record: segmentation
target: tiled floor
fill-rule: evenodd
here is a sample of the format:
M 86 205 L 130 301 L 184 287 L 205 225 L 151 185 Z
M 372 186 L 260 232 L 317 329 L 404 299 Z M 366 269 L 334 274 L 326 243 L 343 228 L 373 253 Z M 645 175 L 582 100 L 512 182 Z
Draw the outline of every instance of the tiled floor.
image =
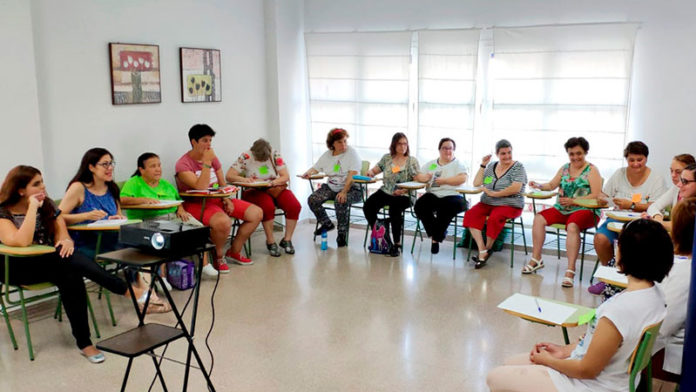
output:
M 452 262 L 451 241 L 444 244 L 439 255 L 430 255 L 428 242 L 417 243 L 415 253 L 393 258 L 370 254 L 361 248 L 363 230 L 353 229 L 349 248 L 335 249 L 335 232 L 329 235 L 329 251 L 322 251 L 311 240 L 312 224 L 299 224 L 295 237 L 296 255 L 273 258 L 266 255 L 262 234 L 254 235 L 254 266 L 231 268 L 231 274 L 222 277 L 215 298 L 215 324 L 209 341 L 216 359 L 212 379 L 218 391 L 485 391 L 485 374 L 508 355 L 529 350 L 534 342 L 542 339 L 562 343 L 561 330 L 526 322 L 495 308 L 504 298 L 517 291 L 596 307 L 599 299 L 586 292 L 592 262 L 587 263 L 583 283 L 570 290 L 559 287 L 566 260 L 557 261 L 555 254 L 544 257 L 548 266 L 534 276 L 520 276 L 525 253 L 516 252 L 514 269 L 509 268 L 509 250 L 494 254 L 487 268 L 474 271 L 472 263 L 464 264 L 464 251 L 459 249 L 457 262 Z M 59 323 L 51 318 L 49 304 L 38 309 L 31 326 L 37 360 L 29 362 L 20 320 L 12 321 L 21 348 L 12 350 L 4 323 L 0 325 L 0 391 L 58 391 L 119 390 L 126 359 L 108 354 L 106 363 L 91 366 L 76 350 L 67 321 Z M 136 326 L 131 304 L 121 297 L 115 300 L 119 325 L 111 328 L 104 304 L 93 297 L 103 337 L 109 337 Z M 207 366 L 211 360 L 203 342 L 211 322 L 210 297 L 214 282 L 204 281 L 195 340 Z M 151 358 L 136 359 L 127 390 L 146 391 L 154 374 Z M 162 367 L 171 390 L 181 389 L 183 367 L 167 360 Z M 193 368 L 189 391 L 205 391 L 203 377 Z M 173 343 L 166 356 L 183 361 L 184 342 Z M 153 315 L 147 319 L 173 324 L 171 315 Z M 175 292 L 176 303 L 183 304 L 188 292 Z M 571 339 L 577 339 L 584 331 L 583 327 L 570 330 Z M 153 391 L 162 390 L 156 383 Z

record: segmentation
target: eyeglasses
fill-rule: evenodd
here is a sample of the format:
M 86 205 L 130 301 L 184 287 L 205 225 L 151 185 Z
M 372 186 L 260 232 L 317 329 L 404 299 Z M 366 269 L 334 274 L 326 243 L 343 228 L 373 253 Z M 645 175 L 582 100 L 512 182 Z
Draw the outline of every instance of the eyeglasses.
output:
M 439 149 L 447 151 L 454 150 L 454 148 L 452 147 L 444 147 L 444 146 Z
M 682 185 L 687 185 L 687 184 L 692 182 L 696 182 L 696 180 L 689 180 L 682 178 L 684 177 L 679 177 L 681 178 L 679 179 Z
M 100 166 L 105 169 L 107 169 L 110 167 L 115 167 L 116 163 L 115 161 L 110 161 L 112 162 L 107 162 L 97 163 L 96 166 Z

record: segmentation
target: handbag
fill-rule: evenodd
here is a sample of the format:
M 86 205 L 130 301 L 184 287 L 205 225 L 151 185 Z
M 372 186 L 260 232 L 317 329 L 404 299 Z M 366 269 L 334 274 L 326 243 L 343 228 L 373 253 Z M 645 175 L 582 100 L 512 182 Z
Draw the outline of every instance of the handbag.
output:
M 283 185 L 278 185 L 269 187 L 265 190 L 267 194 L 268 194 L 274 199 L 278 198 L 283 191 L 288 188 L 288 184 L 281 184 Z M 271 156 L 271 163 L 276 174 L 276 176 L 280 176 L 279 175 L 277 171 L 275 163 L 275 159 Z

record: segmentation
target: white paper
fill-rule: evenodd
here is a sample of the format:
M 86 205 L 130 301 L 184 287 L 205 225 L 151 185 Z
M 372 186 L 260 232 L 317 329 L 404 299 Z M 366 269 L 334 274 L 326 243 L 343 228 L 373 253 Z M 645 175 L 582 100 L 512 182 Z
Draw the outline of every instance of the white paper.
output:
M 620 231 L 624 228 L 622 227 L 626 224 L 623 222 L 609 222 L 608 224 L 608 228 L 613 231 Z
M 87 224 L 88 227 L 104 227 L 115 226 L 119 226 L 127 222 L 129 220 L 127 219 L 104 219 Z
M 606 214 L 611 217 L 612 215 L 618 217 L 618 218 L 629 219 L 637 219 L 641 217 L 641 213 L 626 211 L 610 211 Z
M 606 266 L 598 266 L 593 278 L 600 279 L 604 279 L 615 282 L 619 283 L 628 284 L 628 280 L 626 275 L 619 273 L 617 268 Z
M 480 187 L 476 187 L 469 185 L 463 185 L 456 188 L 457 191 L 461 191 L 474 192 L 481 191 L 481 189 Z
M 162 206 L 177 206 L 183 203 L 181 202 L 183 201 L 173 200 L 160 200 L 157 205 Z
M 406 182 L 395 184 L 398 186 L 396 187 L 413 188 L 421 188 L 426 186 L 426 184 L 424 183 L 413 181 L 408 181 L 410 182 Z
M 546 321 L 553 324 L 560 325 L 566 321 L 577 309 L 574 307 L 548 301 L 540 298 L 517 293 L 509 297 L 497 306 L 499 308 L 511 311 L 538 319 Z M 541 312 L 539 310 L 540 306 Z

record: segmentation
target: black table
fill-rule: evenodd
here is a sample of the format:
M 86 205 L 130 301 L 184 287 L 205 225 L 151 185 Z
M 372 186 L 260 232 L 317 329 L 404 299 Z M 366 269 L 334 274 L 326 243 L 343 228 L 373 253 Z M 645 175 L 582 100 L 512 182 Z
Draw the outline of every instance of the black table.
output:
M 186 392 L 192 353 L 195 358 L 202 373 L 205 378 L 209 391 L 215 391 L 214 387 L 193 342 L 200 289 L 203 254 L 215 248 L 212 244 L 202 248 L 192 249 L 188 252 L 181 253 L 149 252 L 134 248 L 128 248 L 100 254 L 100 259 L 117 263 L 142 271 L 150 273 L 152 277 L 149 290 L 154 291 L 155 280 L 159 282 L 177 320 L 177 324 L 173 327 L 156 323 L 145 323 L 144 320 L 150 297 L 148 296 L 141 313 L 131 285 L 129 289 L 134 306 L 138 315 L 139 323 L 137 327 L 108 339 L 103 340 L 96 345 L 98 349 L 130 358 L 127 367 L 122 384 L 121 392 L 125 390 L 134 357 L 149 353 L 153 361 L 157 374 L 164 390 L 168 391 L 154 352 L 154 350 L 180 338 L 185 338 L 188 342 L 188 347 L 183 386 Z M 199 258 L 195 276 L 196 283 L 194 287 L 190 328 L 186 327 L 181 314 L 157 272 L 162 263 L 173 260 L 177 260 L 190 255 L 197 255 Z

